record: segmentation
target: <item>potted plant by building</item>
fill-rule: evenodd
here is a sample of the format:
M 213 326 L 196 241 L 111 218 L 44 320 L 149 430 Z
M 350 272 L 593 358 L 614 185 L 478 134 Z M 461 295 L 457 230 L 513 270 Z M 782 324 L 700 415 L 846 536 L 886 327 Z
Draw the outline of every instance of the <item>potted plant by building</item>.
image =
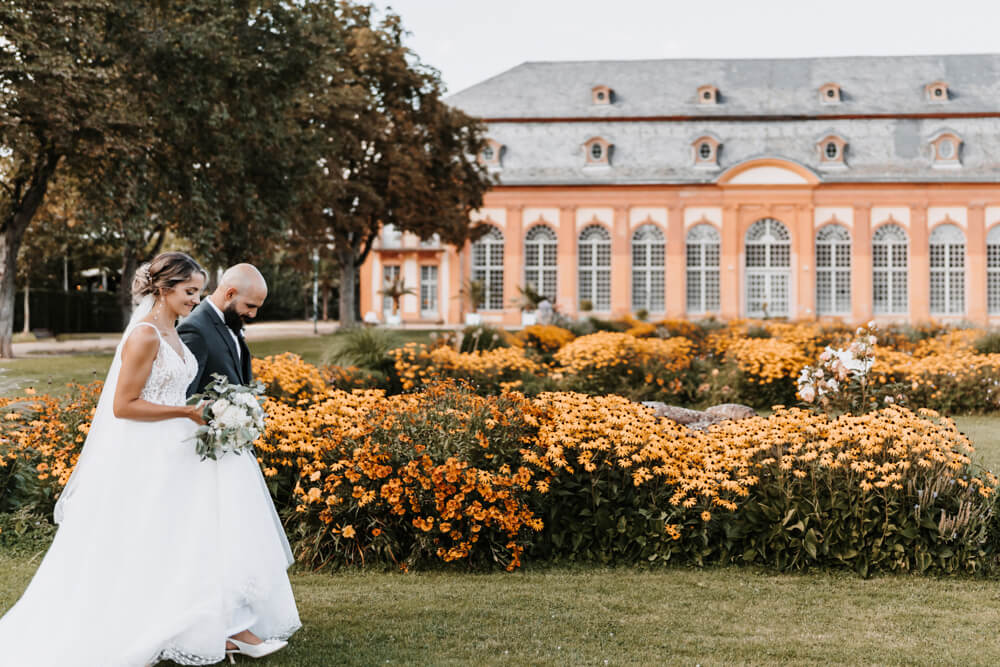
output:
M 522 326 L 530 326 L 536 324 L 537 320 L 537 312 L 538 304 L 546 298 L 537 292 L 529 283 L 518 288 L 519 295 L 515 300 L 514 305 L 521 310 L 522 318 Z
M 477 325 L 481 323 L 481 315 L 477 312 L 479 306 L 484 303 L 487 295 L 485 282 L 477 280 L 468 280 L 459 291 L 459 296 L 465 299 L 469 306 L 470 311 L 465 314 L 465 325 Z
M 402 297 L 409 294 L 414 296 L 416 293 L 414 289 L 405 286 L 403 279 L 401 275 L 397 275 L 387 286 L 378 292 L 382 295 L 388 297 L 392 300 L 392 310 L 386 319 L 386 323 L 390 325 L 397 325 L 401 324 L 400 304 Z

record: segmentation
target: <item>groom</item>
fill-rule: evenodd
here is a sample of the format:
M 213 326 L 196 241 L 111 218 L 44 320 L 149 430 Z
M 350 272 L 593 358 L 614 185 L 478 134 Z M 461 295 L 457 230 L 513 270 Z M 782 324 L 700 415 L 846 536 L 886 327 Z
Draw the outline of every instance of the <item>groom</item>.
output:
M 244 339 L 243 325 L 252 322 L 267 296 L 267 285 L 261 273 L 252 264 L 236 264 L 225 271 L 215 291 L 196 308 L 178 327 L 179 335 L 198 360 L 198 373 L 187 390 L 187 395 L 202 392 L 213 379 L 211 374 L 218 373 L 224 375 L 233 384 L 249 384 L 252 380 L 251 355 Z

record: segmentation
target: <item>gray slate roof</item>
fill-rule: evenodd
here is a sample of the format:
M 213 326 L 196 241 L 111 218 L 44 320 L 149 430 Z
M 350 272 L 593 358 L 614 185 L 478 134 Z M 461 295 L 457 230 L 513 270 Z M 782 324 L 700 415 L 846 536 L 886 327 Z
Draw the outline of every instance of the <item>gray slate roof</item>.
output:
M 861 114 L 959 114 L 1000 112 L 1000 54 L 976 55 L 724 60 L 658 60 L 525 63 L 448 97 L 446 101 L 476 117 L 491 119 L 488 135 L 504 145 L 502 184 L 560 184 L 705 183 L 714 181 L 722 170 L 756 156 L 791 159 L 812 169 L 826 182 L 916 181 L 979 182 L 1000 181 L 1000 118 L 839 119 L 834 116 Z M 927 141 L 944 128 L 958 133 L 963 141 L 961 170 L 933 169 Z M 847 140 L 847 170 L 821 171 L 815 142 L 830 131 Z M 722 141 L 719 171 L 694 169 L 691 141 L 709 132 Z M 614 143 L 611 169 L 585 169 L 582 142 L 597 135 Z M 924 86 L 938 80 L 947 82 L 951 95 L 947 103 L 928 102 Z M 840 84 L 844 100 L 839 104 L 822 104 L 817 90 L 829 82 Z M 698 104 L 695 90 L 705 83 L 719 87 L 719 105 Z M 614 105 L 593 105 L 590 89 L 605 84 L 614 90 Z M 503 119 L 578 118 L 586 122 L 507 123 Z M 663 121 L 638 119 L 664 116 L 691 116 L 693 120 Z M 608 117 L 637 119 L 629 122 L 599 120 Z M 788 120 L 787 116 L 810 116 L 810 120 Z

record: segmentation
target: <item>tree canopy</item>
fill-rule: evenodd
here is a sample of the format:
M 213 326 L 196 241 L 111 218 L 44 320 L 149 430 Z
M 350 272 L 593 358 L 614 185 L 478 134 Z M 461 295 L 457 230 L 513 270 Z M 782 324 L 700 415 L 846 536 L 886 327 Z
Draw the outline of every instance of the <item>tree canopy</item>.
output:
M 214 269 L 239 261 L 268 262 L 280 254 L 301 266 L 314 247 L 340 267 L 341 320 L 353 322 L 355 278 L 383 224 L 461 245 L 470 237 L 468 213 L 479 206 L 491 179 L 475 157 L 484 146 L 481 125 L 443 102 L 440 76 L 404 46 L 402 19 L 391 12 L 380 15 L 370 6 L 330 0 L 276 1 L 160 0 L 148 3 L 118 0 L 8 0 L 0 5 L 0 292 L 0 356 L 10 356 L 17 254 L 48 194 L 74 202 L 74 234 L 119 252 L 122 309 L 129 309 L 127 286 L 137 265 L 159 249 L 167 233 L 185 241 L 191 252 Z

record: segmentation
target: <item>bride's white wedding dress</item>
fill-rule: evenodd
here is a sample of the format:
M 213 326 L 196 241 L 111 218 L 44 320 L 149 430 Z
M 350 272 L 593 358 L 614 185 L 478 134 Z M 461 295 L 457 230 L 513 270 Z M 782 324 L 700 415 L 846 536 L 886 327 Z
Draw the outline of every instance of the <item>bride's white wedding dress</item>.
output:
M 263 639 L 287 638 L 301 626 L 286 570 L 292 561 L 291 552 L 256 459 L 251 455 L 225 455 L 217 461 L 198 459 L 191 437 L 197 425 L 187 418 L 144 422 L 109 417 L 111 395 L 120 365 L 120 345 L 80 461 L 55 510 L 60 529 L 23 596 L 0 621 L 0 665 L 15 667 L 132 667 L 167 659 L 186 665 L 204 665 L 224 660 L 226 637 L 247 628 Z M 163 338 L 141 397 L 156 404 L 181 405 L 198 366 L 194 355 L 184 346 L 182 358 Z M 123 340 L 138 323 L 134 317 Z

